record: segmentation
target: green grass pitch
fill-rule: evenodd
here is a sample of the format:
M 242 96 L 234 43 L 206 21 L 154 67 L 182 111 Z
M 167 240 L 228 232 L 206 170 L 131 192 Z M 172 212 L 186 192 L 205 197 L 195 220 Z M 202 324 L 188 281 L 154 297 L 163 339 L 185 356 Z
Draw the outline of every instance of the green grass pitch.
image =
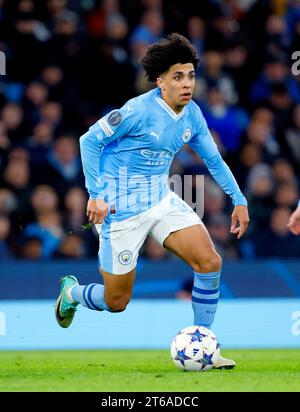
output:
M 114 392 L 136 392 L 143 391 L 147 392 L 156 391 L 182 392 L 233 391 L 300 391 L 300 350 L 223 350 L 223 355 L 235 359 L 238 365 L 234 370 L 212 370 L 204 372 L 185 372 L 178 369 L 173 365 L 168 350 L 90 350 L 88 351 L 50 351 L 0 352 L 0 391 L 43 391 L 47 392 L 58 391 L 67 392 L 71 391 Z

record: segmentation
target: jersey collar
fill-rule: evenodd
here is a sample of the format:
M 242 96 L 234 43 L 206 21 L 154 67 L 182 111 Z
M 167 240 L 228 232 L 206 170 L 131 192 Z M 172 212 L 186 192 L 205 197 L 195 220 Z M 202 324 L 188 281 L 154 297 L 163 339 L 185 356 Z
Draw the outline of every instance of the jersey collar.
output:
M 178 114 L 170 108 L 170 107 L 161 97 L 157 96 L 155 99 L 166 112 L 176 121 L 177 121 L 183 116 L 185 111 L 185 106 L 182 111 Z

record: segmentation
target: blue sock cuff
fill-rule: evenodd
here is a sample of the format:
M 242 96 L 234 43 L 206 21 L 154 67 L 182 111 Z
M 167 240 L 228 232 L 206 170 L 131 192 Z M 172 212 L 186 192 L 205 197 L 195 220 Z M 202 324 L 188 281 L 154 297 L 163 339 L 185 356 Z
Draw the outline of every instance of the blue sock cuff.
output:
M 194 324 L 210 328 L 214 320 L 214 318 L 217 307 L 219 296 L 220 295 L 219 290 L 220 271 L 216 272 L 204 273 L 200 273 L 194 272 L 194 282 L 192 292 L 192 305 L 194 313 Z
M 205 280 L 219 280 L 221 275 L 221 271 L 217 271 L 219 272 L 202 273 L 194 272 L 195 276 L 196 279 Z
M 194 272 L 195 274 L 194 278 L 193 291 L 197 291 L 197 289 L 206 290 L 212 290 L 216 291 L 219 287 L 219 284 L 221 272 L 201 273 Z

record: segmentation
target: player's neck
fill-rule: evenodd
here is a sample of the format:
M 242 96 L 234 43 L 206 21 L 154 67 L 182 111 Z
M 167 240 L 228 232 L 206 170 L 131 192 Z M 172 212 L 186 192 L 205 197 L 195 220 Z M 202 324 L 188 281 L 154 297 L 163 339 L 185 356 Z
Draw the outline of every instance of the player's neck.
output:
M 173 111 L 174 112 L 177 114 L 181 113 L 184 107 L 185 106 L 177 106 L 176 104 L 169 101 L 164 96 L 163 99 L 167 104 Z
M 173 111 L 178 115 L 183 110 L 184 106 L 179 106 L 177 105 L 173 102 L 162 92 L 162 98 Z

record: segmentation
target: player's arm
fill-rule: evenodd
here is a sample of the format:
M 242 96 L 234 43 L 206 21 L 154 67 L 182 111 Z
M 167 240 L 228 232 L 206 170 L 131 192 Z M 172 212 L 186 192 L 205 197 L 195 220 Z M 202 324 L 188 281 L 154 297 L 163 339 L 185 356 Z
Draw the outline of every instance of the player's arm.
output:
M 298 205 L 295 211 L 291 215 L 287 226 L 294 235 L 299 235 L 300 233 L 300 201 L 299 199 Z
M 229 195 L 233 201 L 234 209 L 231 218 L 231 233 L 237 234 L 238 240 L 242 237 L 248 227 L 249 221 L 249 216 L 248 212 L 247 201 L 240 189 L 231 171 L 228 166 L 222 158 L 213 139 L 202 114 L 199 109 L 197 116 L 197 120 L 199 120 L 197 131 L 189 143 L 190 147 L 203 159 L 210 173 L 225 193 Z
M 85 184 L 90 197 L 87 206 L 87 211 L 86 213 L 91 223 L 102 223 L 107 215 L 108 208 L 103 199 L 99 195 L 99 189 L 97 186 L 97 180 L 99 176 L 99 169 L 101 154 L 104 146 L 98 138 L 97 138 L 95 133 L 90 130 L 80 137 L 80 148 L 81 158 L 85 180 Z
M 87 215 L 91 223 L 102 223 L 108 212 L 108 207 L 103 198 L 101 191 L 101 184 L 99 184 L 101 155 L 105 146 L 113 141 L 129 134 L 137 125 L 137 118 L 135 109 L 133 105 L 126 104 L 119 110 L 113 110 L 90 127 L 89 131 L 80 137 L 80 151 L 86 187 L 89 194 L 89 200 L 87 206 Z

